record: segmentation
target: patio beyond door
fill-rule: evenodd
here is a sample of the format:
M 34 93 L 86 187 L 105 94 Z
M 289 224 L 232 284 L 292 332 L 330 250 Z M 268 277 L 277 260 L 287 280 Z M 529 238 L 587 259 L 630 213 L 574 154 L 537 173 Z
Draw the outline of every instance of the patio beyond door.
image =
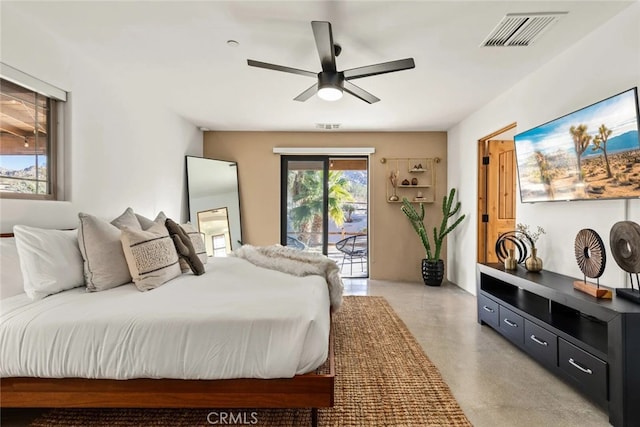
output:
M 335 260 L 341 268 L 343 277 L 368 277 L 368 159 L 359 157 L 299 156 L 282 156 L 281 183 L 282 192 L 281 219 L 281 244 L 303 250 L 322 253 Z

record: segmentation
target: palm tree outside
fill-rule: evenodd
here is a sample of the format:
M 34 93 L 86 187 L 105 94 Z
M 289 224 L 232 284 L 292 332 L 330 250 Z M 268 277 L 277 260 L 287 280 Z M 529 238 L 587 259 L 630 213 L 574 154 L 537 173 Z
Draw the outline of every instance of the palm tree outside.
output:
M 294 205 L 288 212 L 293 226 L 298 232 L 298 238 L 306 244 L 311 246 L 320 244 L 322 240 L 323 202 L 323 179 L 321 171 L 309 170 L 290 171 L 289 178 L 289 189 Z M 330 170 L 328 174 L 328 216 L 338 227 L 342 226 L 345 220 L 345 213 L 342 206 L 355 200 L 349 190 L 349 182 L 343 175 L 342 171 Z

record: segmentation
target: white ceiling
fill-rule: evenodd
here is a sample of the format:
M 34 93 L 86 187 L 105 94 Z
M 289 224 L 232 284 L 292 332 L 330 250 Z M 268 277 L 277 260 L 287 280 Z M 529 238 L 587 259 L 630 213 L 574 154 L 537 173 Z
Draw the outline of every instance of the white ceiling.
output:
M 107 71 L 116 73 L 123 85 L 158 95 L 157 100 L 196 125 L 214 130 L 269 130 L 314 131 L 316 123 L 340 123 L 342 131 L 398 131 L 447 130 L 621 11 L 633 2 L 605 1 L 392 1 L 309 1 L 157 2 L 146 1 L 130 2 L 3 2 L 2 7 L 10 7 L 67 40 Z M 343 49 L 336 62 L 340 70 L 410 57 L 415 59 L 416 69 L 359 79 L 356 84 L 380 98 L 380 102 L 370 105 L 348 95 L 335 102 L 323 101 L 314 96 L 303 104 L 292 99 L 313 83 L 313 79 L 303 76 L 249 67 L 245 60 L 252 59 L 318 72 L 320 65 L 310 24 L 311 20 L 326 20 L 332 22 L 334 39 Z M 506 13 L 565 11 L 569 12 L 531 47 L 479 48 L 480 44 Z M 241 44 L 233 49 L 226 42 L 232 38 Z

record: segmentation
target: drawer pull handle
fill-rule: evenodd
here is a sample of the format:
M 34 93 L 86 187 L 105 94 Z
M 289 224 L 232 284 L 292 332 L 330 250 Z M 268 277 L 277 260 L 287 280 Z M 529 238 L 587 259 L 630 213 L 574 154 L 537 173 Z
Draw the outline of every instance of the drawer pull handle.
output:
M 486 305 L 482 307 L 484 308 L 483 309 L 488 312 L 490 313 L 494 313 L 494 309 L 492 309 L 486 306 Z
M 594 373 L 593 372 L 591 369 L 583 367 L 572 358 L 569 358 L 569 363 L 581 371 L 590 375 Z
M 538 344 L 539 344 L 543 346 L 548 346 L 548 342 L 541 340 L 534 335 L 532 334 L 529 338 Z
M 510 326 L 513 327 L 517 327 L 519 326 L 515 323 L 510 321 L 506 318 L 504 319 L 504 323 L 505 323 Z

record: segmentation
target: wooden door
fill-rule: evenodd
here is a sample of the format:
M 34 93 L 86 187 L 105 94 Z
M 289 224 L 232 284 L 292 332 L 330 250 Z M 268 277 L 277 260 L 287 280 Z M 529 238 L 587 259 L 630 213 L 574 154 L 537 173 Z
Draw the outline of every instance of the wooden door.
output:
M 485 167 L 486 191 L 486 209 L 483 221 L 486 226 L 486 262 L 498 262 L 495 252 L 495 243 L 500 234 L 515 229 L 516 191 L 516 169 L 514 145 L 513 140 L 488 140 L 486 146 L 485 157 L 488 157 L 488 164 L 482 165 Z

